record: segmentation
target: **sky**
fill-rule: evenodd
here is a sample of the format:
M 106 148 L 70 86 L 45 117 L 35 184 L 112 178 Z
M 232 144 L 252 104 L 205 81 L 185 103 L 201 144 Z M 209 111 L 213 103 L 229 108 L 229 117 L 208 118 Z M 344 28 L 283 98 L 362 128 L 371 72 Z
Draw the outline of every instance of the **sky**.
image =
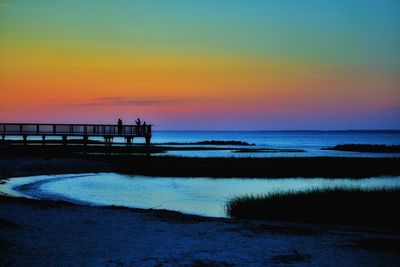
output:
M 137 117 L 155 125 L 155 129 L 176 130 L 293 130 L 400 129 L 400 0 L 190 0 L 84 0 L 0 0 L 0 122 L 115 123 L 120 117 L 126 125 L 132 123 Z

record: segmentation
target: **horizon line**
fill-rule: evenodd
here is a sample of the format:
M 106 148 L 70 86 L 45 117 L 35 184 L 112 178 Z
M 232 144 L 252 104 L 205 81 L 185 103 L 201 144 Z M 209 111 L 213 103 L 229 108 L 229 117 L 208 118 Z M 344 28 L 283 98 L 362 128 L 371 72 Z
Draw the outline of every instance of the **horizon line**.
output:
M 295 130 L 291 129 L 285 130 L 285 129 L 263 130 L 233 130 L 225 129 L 227 130 L 207 129 L 153 129 L 153 131 L 206 131 L 210 131 L 231 132 L 400 132 L 400 129 L 330 129 L 326 130 L 322 129 L 297 129 Z

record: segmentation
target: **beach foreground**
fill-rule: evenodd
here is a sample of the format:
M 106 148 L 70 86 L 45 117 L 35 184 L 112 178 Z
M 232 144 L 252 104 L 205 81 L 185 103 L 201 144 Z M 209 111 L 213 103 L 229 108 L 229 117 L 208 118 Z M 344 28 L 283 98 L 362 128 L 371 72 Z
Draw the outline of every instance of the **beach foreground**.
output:
M 395 266 L 400 259 L 399 251 L 400 237 L 391 232 L 373 231 L 365 229 L 339 228 L 307 224 L 307 225 L 205 218 L 164 211 L 78 206 L 65 203 L 2 198 L 0 206 L 0 237 L 2 266 L 41 266 L 54 265 L 71 266 L 75 265 L 86 266 L 267 266 L 291 263 L 318 266 Z
M 396 231 L 338 226 L 286 223 L 280 222 L 206 218 L 167 211 L 131 209 L 112 207 L 98 207 L 82 206 L 66 203 L 1 197 L 0 208 L 0 236 L 2 265 L 13 266 L 75 265 L 90 266 L 97 265 L 106 266 L 267 266 L 294 263 L 294 264 L 320 266 L 395 266 L 400 260 L 400 235 Z M 2 158 L 0 162 L 0 174 L 2 178 L 31 175 L 58 173 L 84 172 L 113 171 L 114 167 L 109 163 L 80 159 Z

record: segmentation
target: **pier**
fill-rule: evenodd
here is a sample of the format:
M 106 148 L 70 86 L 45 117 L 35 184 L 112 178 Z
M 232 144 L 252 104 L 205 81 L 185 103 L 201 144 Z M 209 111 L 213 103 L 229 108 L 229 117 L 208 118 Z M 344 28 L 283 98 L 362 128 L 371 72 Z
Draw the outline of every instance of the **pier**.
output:
M 50 136 L 60 137 L 63 145 L 68 145 L 69 137 L 81 137 L 84 145 L 86 146 L 90 137 L 99 137 L 104 138 L 105 146 L 112 146 L 113 138 L 120 137 L 124 138 L 128 146 L 133 143 L 134 138 L 145 138 L 146 144 L 148 147 L 150 145 L 152 132 L 152 125 L 116 125 L 94 124 L 62 124 L 40 123 L 0 123 L 0 134 L 3 141 L 5 140 L 7 136 L 22 136 L 23 144 L 27 145 L 29 136 L 41 136 L 43 145 L 46 145 L 46 138 Z

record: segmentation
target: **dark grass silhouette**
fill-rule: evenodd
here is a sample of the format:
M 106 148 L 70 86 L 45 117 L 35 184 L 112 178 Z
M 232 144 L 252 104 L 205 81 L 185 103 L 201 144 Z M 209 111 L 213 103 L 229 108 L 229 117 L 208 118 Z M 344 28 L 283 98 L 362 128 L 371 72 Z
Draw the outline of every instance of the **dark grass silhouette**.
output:
M 397 213 L 396 203 L 400 203 L 400 188 L 396 189 L 380 189 L 368 190 L 354 189 L 334 188 L 330 189 L 301 192 L 278 193 L 264 196 L 249 196 L 232 198 L 226 205 L 227 214 L 232 217 L 242 219 L 250 219 L 271 220 L 301 222 L 346 225 L 376 227 L 400 229 L 400 218 Z
M 299 149 L 274 149 L 270 148 L 264 149 L 257 149 L 245 148 L 241 148 L 233 151 L 235 153 L 272 153 L 285 152 L 290 153 L 305 152 L 305 150 Z
M 355 152 L 362 152 L 381 153 L 400 153 L 400 145 L 394 145 L 388 146 L 390 145 L 381 145 L 361 144 L 341 144 L 333 147 L 325 148 L 323 149 L 326 150 L 344 151 Z
M 210 140 L 205 140 L 207 141 L 191 142 L 172 142 L 162 143 L 160 144 L 173 145 L 212 145 L 225 146 L 229 145 L 240 146 L 255 146 L 254 142 L 253 144 L 242 141 L 230 140 L 230 141 Z
M 117 172 L 124 173 L 133 173 L 154 176 L 193 177 L 222 177 L 263 178 L 312 177 L 341 178 L 345 177 L 358 178 L 364 178 L 366 177 L 400 175 L 400 158 L 344 158 L 322 157 L 304 157 L 282 158 L 204 158 L 170 157 L 117 157 L 109 159 L 115 164 Z
M 117 146 L 109 148 L 102 146 L 89 146 L 85 148 L 81 145 L 70 145 L 66 146 L 58 145 L 43 146 L 39 145 L 16 145 L 12 146 L 0 147 L 0 158 L 14 157 L 15 158 L 28 157 L 49 159 L 54 158 L 70 158 L 83 159 L 112 164 L 112 171 L 129 174 L 138 174 L 152 176 L 185 177 L 227 177 L 259 178 L 314 177 L 339 178 L 347 177 L 358 178 L 381 176 L 395 176 L 400 175 L 400 158 L 372 158 L 340 157 L 323 157 L 243 158 L 204 158 L 161 156 L 145 156 L 146 152 L 155 153 L 162 153 L 166 149 L 156 146 L 151 146 L 147 149 L 145 145 L 136 145 L 129 148 L 131 155 L 127 155 L 127 146 Z
M 21 140 L 8 140 L 4 142 L 0 139 L 0 149 L 9 153 L 18 152 L 16 153 L 27 152 L 34 152 L 38 150 L 41 152 L 47 151 L 52 154 L 55 149 L 59 154 L 67 152 L 105 154 L 103 153 L 125 154 L 129 151 L 130 153 L 143 154 L 149 153 L 154 154 L 165 153 L 169 151 L 230 151 L 234 153 L 253 153 L 296 152 L 305 152 L 304 150 L 298 149 L 247 148 L 243 148 L 231 147 L 234 146 L 251 146 L 253 145 L 239 141 L 208 141 L 193 143 L 162 143 L 155 145 L 148 146 L 140 143 L 128 146 L 124 143 L 115 143 L 110 147 L 105 147 L 105 142 L 91 140 L 87 141 L 86 146 L 84 146 L 84 141 L 76 139 L 74 140 L 68 140 L 68 145 L 63 146 L 61 140 L 46 140 L 45 145 L 43 145 L 43 141 L 39 140 L 28 140 L 26 147 Z M 198 145 L 205 145 L 203 146 L 196 146 Z M 2 144 L 4 144 L 2 148 L 1 147 Z

